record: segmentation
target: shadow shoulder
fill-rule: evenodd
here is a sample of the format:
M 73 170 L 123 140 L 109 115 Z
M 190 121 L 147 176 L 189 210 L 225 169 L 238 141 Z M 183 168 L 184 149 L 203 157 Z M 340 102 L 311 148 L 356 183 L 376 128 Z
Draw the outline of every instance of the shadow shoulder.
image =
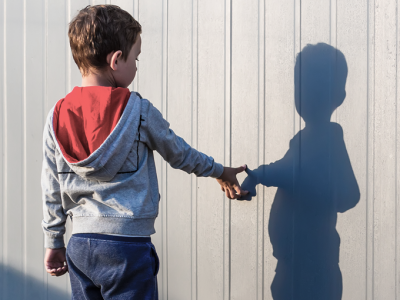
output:
M 290 149 L 291 148 L 295 146 L 299 145 L 301 139 L 301 135 L 304 129 L 299 131 L 296 133 L 297 134 L 293 136 L 289 142 Z
M 332 129 L 339 133 L 339 132 L 343 134 L 343 130 L 342 126 L 338 123 L 334 122 L 329 123 L 331 124 Z

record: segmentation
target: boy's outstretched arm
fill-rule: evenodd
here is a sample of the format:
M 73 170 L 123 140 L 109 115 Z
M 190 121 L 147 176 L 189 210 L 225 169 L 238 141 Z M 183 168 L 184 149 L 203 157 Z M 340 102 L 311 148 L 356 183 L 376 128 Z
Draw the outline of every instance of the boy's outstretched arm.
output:
M 216 178 L 217 182 L 221 185 L 221 190 L 225 192 L 226 196 L 230 199 L 237 199 L 248 194 L 249 192 L 245 190 L 242 190 L 240 185 L 236 177 L 237 174 L 243 172 L 248 167 L 246 165 L 236 168 L 224 167 L 224 171 L 220 177 Z
M 222 164 L 215 162 L 213 158 L 191 147 L 185 140 L 174 133 L 170 126 L 169 122 L 165 120 L 159 110 L 152 105 L 148 100 L 143 99 L 142 109 L 143 121 L 141 124 L 141 137 L 140 141 L 146 144 L 150 149 L 158 152 L 170 165 L 173 168 L 182 170 L 188 173 L 193 173 L 197 176 L 216 178 L 220 184 L 222 189 L 230 199 L 236 199 L 243 195 L 247 194 L 247 191 L 242 191 L 236 177 L 237 174 L 245 170 L 246 166 L 235 168 L 223 167 Z

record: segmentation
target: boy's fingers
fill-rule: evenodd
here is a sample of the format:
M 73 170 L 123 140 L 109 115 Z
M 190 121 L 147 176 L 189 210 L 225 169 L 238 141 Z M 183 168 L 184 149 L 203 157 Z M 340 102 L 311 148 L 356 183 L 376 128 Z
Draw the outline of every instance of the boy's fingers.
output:
M 51 276 L 55 276 L 56 274 L 56 270 L 50 270 L 52 271 L 47 271 Z
M 58 271 L 63 271 L 67 269 L 67 266 L 62 266 L 64 267 L 58 268 Z
M 62 267 L 64 268 L 59 268 L 56 270 L 57 269 L 47 270 L 47 272 L 52 276 L 59 276 L 63 275 L 68 271 L 67 268 L 66 268 Z
M 234 193 L 232 191 L 231 187 L 227 186 L 226 188 L 225 186 L 225 191 L 227 198 L 232 199 L 233 199 L 234 195 L 233 197 Z
M 63 267 L 46 267 L 46 272 L 53 276 L 56 276 L 64 274 L 68 269 L 68 266 L 66 265 L 61 266 Z
M 236 192 L 234 188 L 232 187 L 234 186 L 227 186 L 226 189 L 228 190 L 229 196 L 228 198 L 231 199 L 235 199 L 236 197 Z
M 236 191 L 237 195 L 241 196 L 243 195 L 247 195 L 248 193 L 248 191 L 246 190 L 242 190 L 240 186 L 234 186 L 234 187 Z
M 64 268 L 55 274 L 56 276 L 60 276 L 64 275 L 67 271 L 68 270 Z
M 230 199 L 236 199 L 237 197 L 237 196 L 234 189 L 232 188 L 230 188 L 229 191 L 230 195 Z

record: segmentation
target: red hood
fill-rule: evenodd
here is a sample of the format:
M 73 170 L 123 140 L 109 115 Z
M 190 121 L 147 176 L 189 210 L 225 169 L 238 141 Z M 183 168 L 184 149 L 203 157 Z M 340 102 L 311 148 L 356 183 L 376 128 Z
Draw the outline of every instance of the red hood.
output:
M 117 124 L 125 108 L 130 96 L 130 91 L 126 88 L 117 88 L 98 86 L 91 86 L 89 87 L 76 87 L 64 98 L 58 101 L 54 109 L 53 122 L 54 132 L 63 155 L 68 162 L 73 163 L 83 160 L 90 156 L 94 151 L 100 147 Z

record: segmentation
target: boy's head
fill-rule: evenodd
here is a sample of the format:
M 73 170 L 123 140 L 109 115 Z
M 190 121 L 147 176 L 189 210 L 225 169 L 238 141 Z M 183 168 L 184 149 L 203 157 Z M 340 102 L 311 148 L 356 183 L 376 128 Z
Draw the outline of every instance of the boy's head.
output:
M 132 81 L 136 73 L 136 59 L 140 52 L 141 40 L 141 26 L 129 13 L 114 5 L 98 5 L 94 6 L 88 6 L 79 11 L 78 15 L 70 22 L 68 34 L 71 49 L 74 60 L 80 70 L 83 77 L 93 74 L 100 74 L 112 70 L 112 75 L 119 86 L 127 87 Z

